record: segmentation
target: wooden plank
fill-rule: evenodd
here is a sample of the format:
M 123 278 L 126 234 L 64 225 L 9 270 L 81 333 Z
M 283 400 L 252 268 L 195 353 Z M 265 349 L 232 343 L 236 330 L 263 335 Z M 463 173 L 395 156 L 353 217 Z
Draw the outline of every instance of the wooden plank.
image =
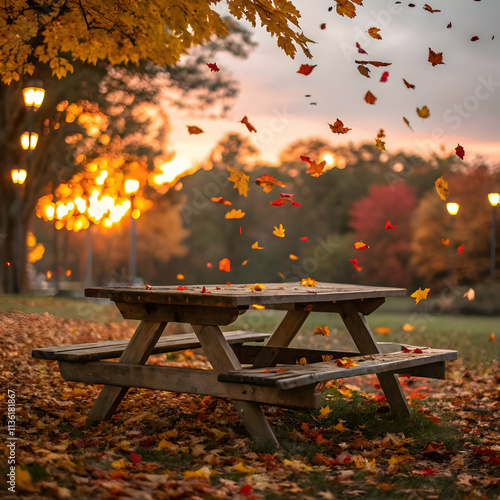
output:
M 379 353 L 380 349 L 362 313 L 359 312 L 355 304 L 348 302 L 344 302 L 341 317 L 345 325 L 352 337 L 361 354 L 368 354 Z M 411 416 L 411 411 L 396 374 L 386 373 L 379 373 L 378 378 L 387 400 L 393 412 L 397 417 L 403 418 Z
M 201 344 L 208 359 L 215 371 L 238 370 L 242 368 L 235 354 L 225 340 L 223 334 L 217 326 L 206 326 L 193 324 L 192 326 L 199 339 Z M 279 444 L 259 404 L 251 402 L 235 400 L 234 406 L 242 421 L 255 443 L 257 447 L 263 450 L 273 450 L 278 448 Z
M 209 307 L 198 305 L 176 305 L 160 304 L 148 302 L 137 303 L 125 302 L 115 302 L 123 318 L 136 320 L 160 322 L 190 323 L 209 325 L 228 325 L 234 322 L 240 314 L 244 313 L 248 308 Z
M 144 364 L 149 357 L 156 343 L 166 327 L 166 323 L 149 323 L 141 322 L 137 328 L 120 358 L 120 362 L 126 364 Z M 129 389 L 125 387 L 107 386 L 106 384 L 102 389 L 88 415 L 87 423 L 91 424 L 105 420 L 110 418 Z
M 333 359 L 343 358 L 342 357 L 359 355 L 359 352 L 353 351 L 341 351 L 319 350 L 296 348 L 283 348 L 262 346 L 238 345 L 233 347 L 233 350 L 237 356 L 241 364 L 253 364 L 256 357 L 260 351 L 272 350 L 273 354 L 277 351 L 276 359 L 274 360 L 276 364 L 292 364 L 302 357 L 305 357 L 309 363 L 322 362 L 323 360 L 322 355 L 333 356 Z
M 118 340 L 72 345 L 67 345 L 34 349 L 32 351 L 32 357 L 40 359 L 67 361 L 85 361 L 116 358 L 120 356 L 127 346 L 128 340 Z M 201 345 L 195 333 L 191 333 L 168 336 L 161 337 L 153 349 L 152 354 L 171 352 L 197 348 Z M 227 332 L 223 334 L 229 344 L 238 344 L 244 342 L 260 342 L 270 337 L 270 334 L 243 331 L 239 331 Z
M 59 365 L 62 376 L 67 380 L 88 383 L 128 387 L 138 387 L 156 390 L 206 395 L 279 406 L 303 408 L 319 408 L 321 403 L 321 393 L 315 389 L 315 385 L 294 391 L 283 391 L 276 388 L 221 382 L 217 380 L 218 373 L 213 371 L 167 366 L 144 365 L 140 366 L 104 361 L 82 362 L 67 362 L 61 361 Z
M 332 361 L 303 365 L 284 365 L 271 369 L 249 369 L 220 373 L 218 379 L 222 381 L 276 387 L 285 390 L 289 390 L 329 380 L 369 374 L 373 373 L 395 375 L 395 373 L 409 373 L 414 370 L 418 372 L 419 367 L 424 373 L 426 364 L 434 368 L 426 372 L 431 376 L 437 364 L 457 358 L 457 351 L 429 349 L 425 353 L 421 354 L 399 352 L 397 353 L 356 356 L 351 359 L 359 365 L 349 368 L 345 368 Z
M 206 293 L 202 293 L 203 287 L 200 285 L 186 286 L 186 290 L 177 290 L 176 286 L 151 287 L 147 289 L 143 287 L 98 287 L 85 289 L 85 296 L 107 298 L 116 302 L 148 303 L 222 307 L 228 308 L 258 304 L 264 305 L 306 303 L 315 303 L 385 297 L 406 295 L 406 290 L 401 288 L 370 286 L 365 286 L 353 284 L 318 283 L 313 287 L 301 286 L 299 282 L 291 283 L 265 283 L 265 290 L 255 291 L 250 289 L 251 285 L 208 285 L 204 286 Z
M 273 334 L 266 343 L 266 347 L 287 347 L 293 339 L 305 321 L 309 314 L 309 311 L 288 311 L 282 321 L 278 326 Z M 274 350 L 268 349 L 265 351 L 261 351 L 257 356 L 253 364 L 254 368 L 269 367 L 274 366 L 276 362 L 276 357 L 279 353 L 279 349 Z

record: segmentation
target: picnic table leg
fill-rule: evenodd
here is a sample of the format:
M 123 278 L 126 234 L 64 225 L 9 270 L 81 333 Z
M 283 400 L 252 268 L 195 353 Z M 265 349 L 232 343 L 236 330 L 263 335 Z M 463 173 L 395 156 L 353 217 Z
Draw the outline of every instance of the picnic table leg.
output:
M 191 324 L 208 359 L 216 371 L 225 371 L 238 370 L 242 368 L 240 363 L 234 352 L 227 342 L 223 334 L 218 326 L 212 326 Z M 234 401 L 234 406 L 242 421 L 257 447 L 264 450 L 274 450 L 280 446 L 275 436 L 267 419 L 258 403 L 242 401 Z
M 287 347 L 293 339 L 309 315 L 309 311 L 288 311 L 283 319 L 265 345 L 268 347 Z M 252 368 L 261 368 L 275 366 L 275 360 L 279 352 L 279 348 L 274 351 L 270 350 L 262 351 L 257 355 Z
M 145 364 L 158 340 L 163 332 L 167 323 L 151 322 L 142 322 L 138 326 L 133 336 L 128 343 L 119 360 L 119 363 L 128 364 Z M 88 424 L 96 423 L 110 418 L 127 392 L 129 387 L 108 386 L 104 386 L 89 413 L 87 419 Z
M 343 321 L 361 354 L 373 354 L 380 353 L 381 351 L 369 327 L 363 314 L 358 311 L 354 303 L 347 302 L 342 305 L 343 311 L 341 315 Z M 386 373 L 379 373 L 377 376 L 381 386 L 393 413 L 398 417 L 403 418 L 411 415 L 411 411 L 396 374 Z

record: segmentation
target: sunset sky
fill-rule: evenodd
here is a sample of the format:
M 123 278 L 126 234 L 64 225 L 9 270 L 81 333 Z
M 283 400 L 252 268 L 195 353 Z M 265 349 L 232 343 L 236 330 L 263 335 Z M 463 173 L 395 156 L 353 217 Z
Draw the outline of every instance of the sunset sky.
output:
M 387 151 L 394 152 L 403 149 L 425 156 L 433 152 L 452 153 L 459 142 L 464 147 L 467 161 L 481 155 L 490 162 L 500 162 L 500 34 L 498 28 L 500 17 L 500 0 L 430 0 L 429 6 L 442 12 L 431 13 L 424 10 L 424 2 L 414 1 L 415 7 L 409 7 L 408 0 L 398 4 L 393 0 L 366 0 L 354 20 L 327 11 L 334 3 L 330 0 L 294 0 L 302 15 L 301 26 L 305 34 L 318 43 L 310 45 L 313 59 L 309 60 L 299 52 L 293 61 L 276 46 L 276 41 L 260 28 L 251 28 L 259 45 L 246 60 L 237 60 L 228 56 L 215 61 L 222 71 L 231 72 L 240 82 L 240 94 L 233 108 L 224 119 L 209 119 L 202 116 L 178 112 L 172 113 L 172 138 L 179 160 L 194 161 L 203 159 L 217 141 L 231 130 L 250 137 L 265 161 L 275 162 L 281 150 L 297 139 L 320 136 L 335 146 L 347 143 L 374 142 L 378 129 L 385 129 Z M 372 78 L 366 78 L 358 72 L 355 60 L 373 60 L 393 63 L 386 68 L 369 66 Z M 338 118 L 352 130 L 345 135 L 333 134 L 327 126 Z M 433 66 L 428 62 L 429 48 L 436 52 L 442 52 L 444 64 Z M 186 125 L 199 125 L 206 133 L 195 136 L 188 136 Z M 246 114 L 258 132 L 250 134 L 240 121 Z M 297 74 L 301 64 L 316 65 L 310 76 Z M 372 39 L 366 32 L 371 27 L 379 27 L 382 40 Z M 421 119 L 415 109 L 426 105 L 430 111 L 430 118 Z M 376 103 L 370 106 L 363 99 L 368 90 L 377 97 Z M 380 82 L 381 75 L 386 70 L 390 73 L 387 82 Z M 407 89 L 402 78 L 415 85 L 415 89 Z M 357 53 L 356 42 L 369 54 Z M 409 120 L 412 130 L 403 122 L 403 116 Z

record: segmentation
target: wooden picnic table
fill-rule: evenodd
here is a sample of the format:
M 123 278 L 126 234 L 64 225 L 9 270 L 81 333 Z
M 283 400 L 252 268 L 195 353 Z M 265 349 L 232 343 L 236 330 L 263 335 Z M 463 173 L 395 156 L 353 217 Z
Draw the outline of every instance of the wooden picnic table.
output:
M 365 318 L 384 303 L 386 297 L 406 295 L 406 289 L 348 284 L 316 283 L 313 287 L 296 283 L 266 283 L 263 287 L 242 284 L 236 285 L 187 286 L 180 290 L 178 286 L 106 287 L 86 288 L 86 297 L 105 298 L 113 300 L 124 318 L 141 320 L 130 341 L 114 341 L 33 349 L 33 358 L 58 360 L 61 374 L 67 380 L 104 385 L 88 416 L 90 423 L 110 418 L 130 387 L 137 387 L 231 398 L 241 419 L 258 447 L 275 448 L 279 445 L 261 408 L 261 404 L 303 408 L 319 408 L 322 397 L 317 385 L 327 380 L 376 373 L 393 413 L 400 418 L 410 415 L 410 410 L 397 376 L 401 373 L 444 379 L 445 361 L 457 358 L 456 351 L 410 346 L 392 343 L 377 343 Z M 354 351 L 333 351 L 288 347 L 311 312 L 336 313 L 340 315 L 358 350 Z M 287 312 L 273 334 L 239 331 L 223 333 L 220 328 L 232 323 L 255 305 Z M 172 366 L 145 365 L 149 356 L 156 353 L 177 351 L 196 347 L 202 348 L 214 370 L 205 370 Z M 195 333 L 161 336 L 168 322 L 190 323 Z M 298 358 L 305 358 L 308 364 L 297 364 Z M 356 366 L 346 362 L 341 358 L 352 358 Z M 118 362 L 106 361 L 118 357 Z M 265 345 L 254 345 L 265 340 Z

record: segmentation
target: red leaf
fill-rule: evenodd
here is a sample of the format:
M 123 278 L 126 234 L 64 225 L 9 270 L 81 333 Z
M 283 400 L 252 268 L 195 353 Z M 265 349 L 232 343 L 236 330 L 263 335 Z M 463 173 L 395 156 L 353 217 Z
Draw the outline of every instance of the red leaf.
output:
M 383 72 L 383 73 L 381 77 L 380 82 L 387 82 L 389 74 L 389 73 L 390 72 L 387 71 Z
M 288 199 L 280 198 L 274 201 L 271 201 L 270 204 L 274 206 L 281 206 L 285 204 L 290 202 L 290 200 Z
M 412 351 L 410 349 L 406 348 L 401 352 L 405 353 L 409 353 Z
M 395 229 L 398 226 L 396 225 L 392 225 L 390 222 L 390 220 L 387 220 L 385 224 L 385 228 L 389 230 Z
M 423 469 L 422 474 L 424 476 L 430 476 L 435 475 L 440 473 L 440 471 L 427 468 L 425 469 Z
M 300 203 L 292 200 L 291 202 L 293 206 L 297 206 L 300 207 L 301 205 Z
M 203 286 L 201 292 L 202 293 L 206 293 L 207 291 L 205 286 Z
M 479 40 L 479 37 L 478 36 L 474 36 L 471 38 L 471 42 L 472 40 L 473 42 Z
M 349 262 L 353 265 L 354 269 L 357 269 L 357 259 L 349 259 Z
M 186 286 L 183 286 L 181 285 L 177 287 L 177 290 L 186 290 Z
M 356 41 L 356 46 L 358 50 L 358 53 L 365 54 L 369 55 L 368 54 L 363 48 L 361 48 L 360 44 L 357 42 Z
M 364 100 L 369 104 L 375 104 L 375 103 L 377 99 L 369 90 L 365 95 Z
M 243 496 L 249 496 L 252 492 L 252 485 L 250 484 L 245 484 L 247 485 L 243 485 L 240 489 L 239 494 Z
M 280 196 L 284 198 L 292 198 L 294 195 L 293 194 L 285 193 L 280 193 Z
M 455 149 L 455 152 L 458 157 L 463 160 L 464 159 L 465 151 L 463 147 L 462 147 L 459 143 Z
M 438 53 L 431 50 L 433 49 L 429 48 L 429 52 L 428 61 L 431 62 L 432 66 L 435 66 L 440 64 L 444 64 L 443 59 L 443 53 L 441 52 Z
M 306 76 L 310 74 L 316 66 L 317 65 L 302 64 L 297 72 L 298 73 Z
M 131 461 L 134 463 L 139 463 L 141 460 L 141 455 L 137 454 L 138 453 L 131 452 L 129 456 Z
M 417 348 L 416 347 L 413 351 L 413 353 L 415 353 L 420 354 L 424 352 L 420 349 L 418 348 Z
M 220 71 L 216 63 L 207 63 L 207 65 L 210 69 L 211 71 L 216 72 Z
M 206 267 L 208 268 L 212 268 L 212 264 L 209 262 L 207 262 Z
M 326 23 L 322 23 L 320 26 L 320 29 L 324 30 L 326 27 Z
M 305 237 L 300 237 L 300 240 L 304 242 L 307 242 L 308 241 L 308 237 L 304 236 Z
M 403 78 L 403 82 L 404 82 L 407 88 L 414 89 L 415 87 L 416 86 L 408 82 Z
M 219 265 L 219 270 L 227 272 L 230 272 L 230 261 L 228 258 L 224 258 L 220 260 Z
M 257 132 L 256 128 L 249 122 L 247 116 L 244 116 L 242 120 L 239 122 L 245 124 L 249 132 Z
M 463 253 L 464 249 L 464 245 L 463 244 L 459 246 L 458 249 L 458 253 Z
M 447 26 L 448 30 L 449 29 L 452 27 L 452 23 L 450 22 Z

